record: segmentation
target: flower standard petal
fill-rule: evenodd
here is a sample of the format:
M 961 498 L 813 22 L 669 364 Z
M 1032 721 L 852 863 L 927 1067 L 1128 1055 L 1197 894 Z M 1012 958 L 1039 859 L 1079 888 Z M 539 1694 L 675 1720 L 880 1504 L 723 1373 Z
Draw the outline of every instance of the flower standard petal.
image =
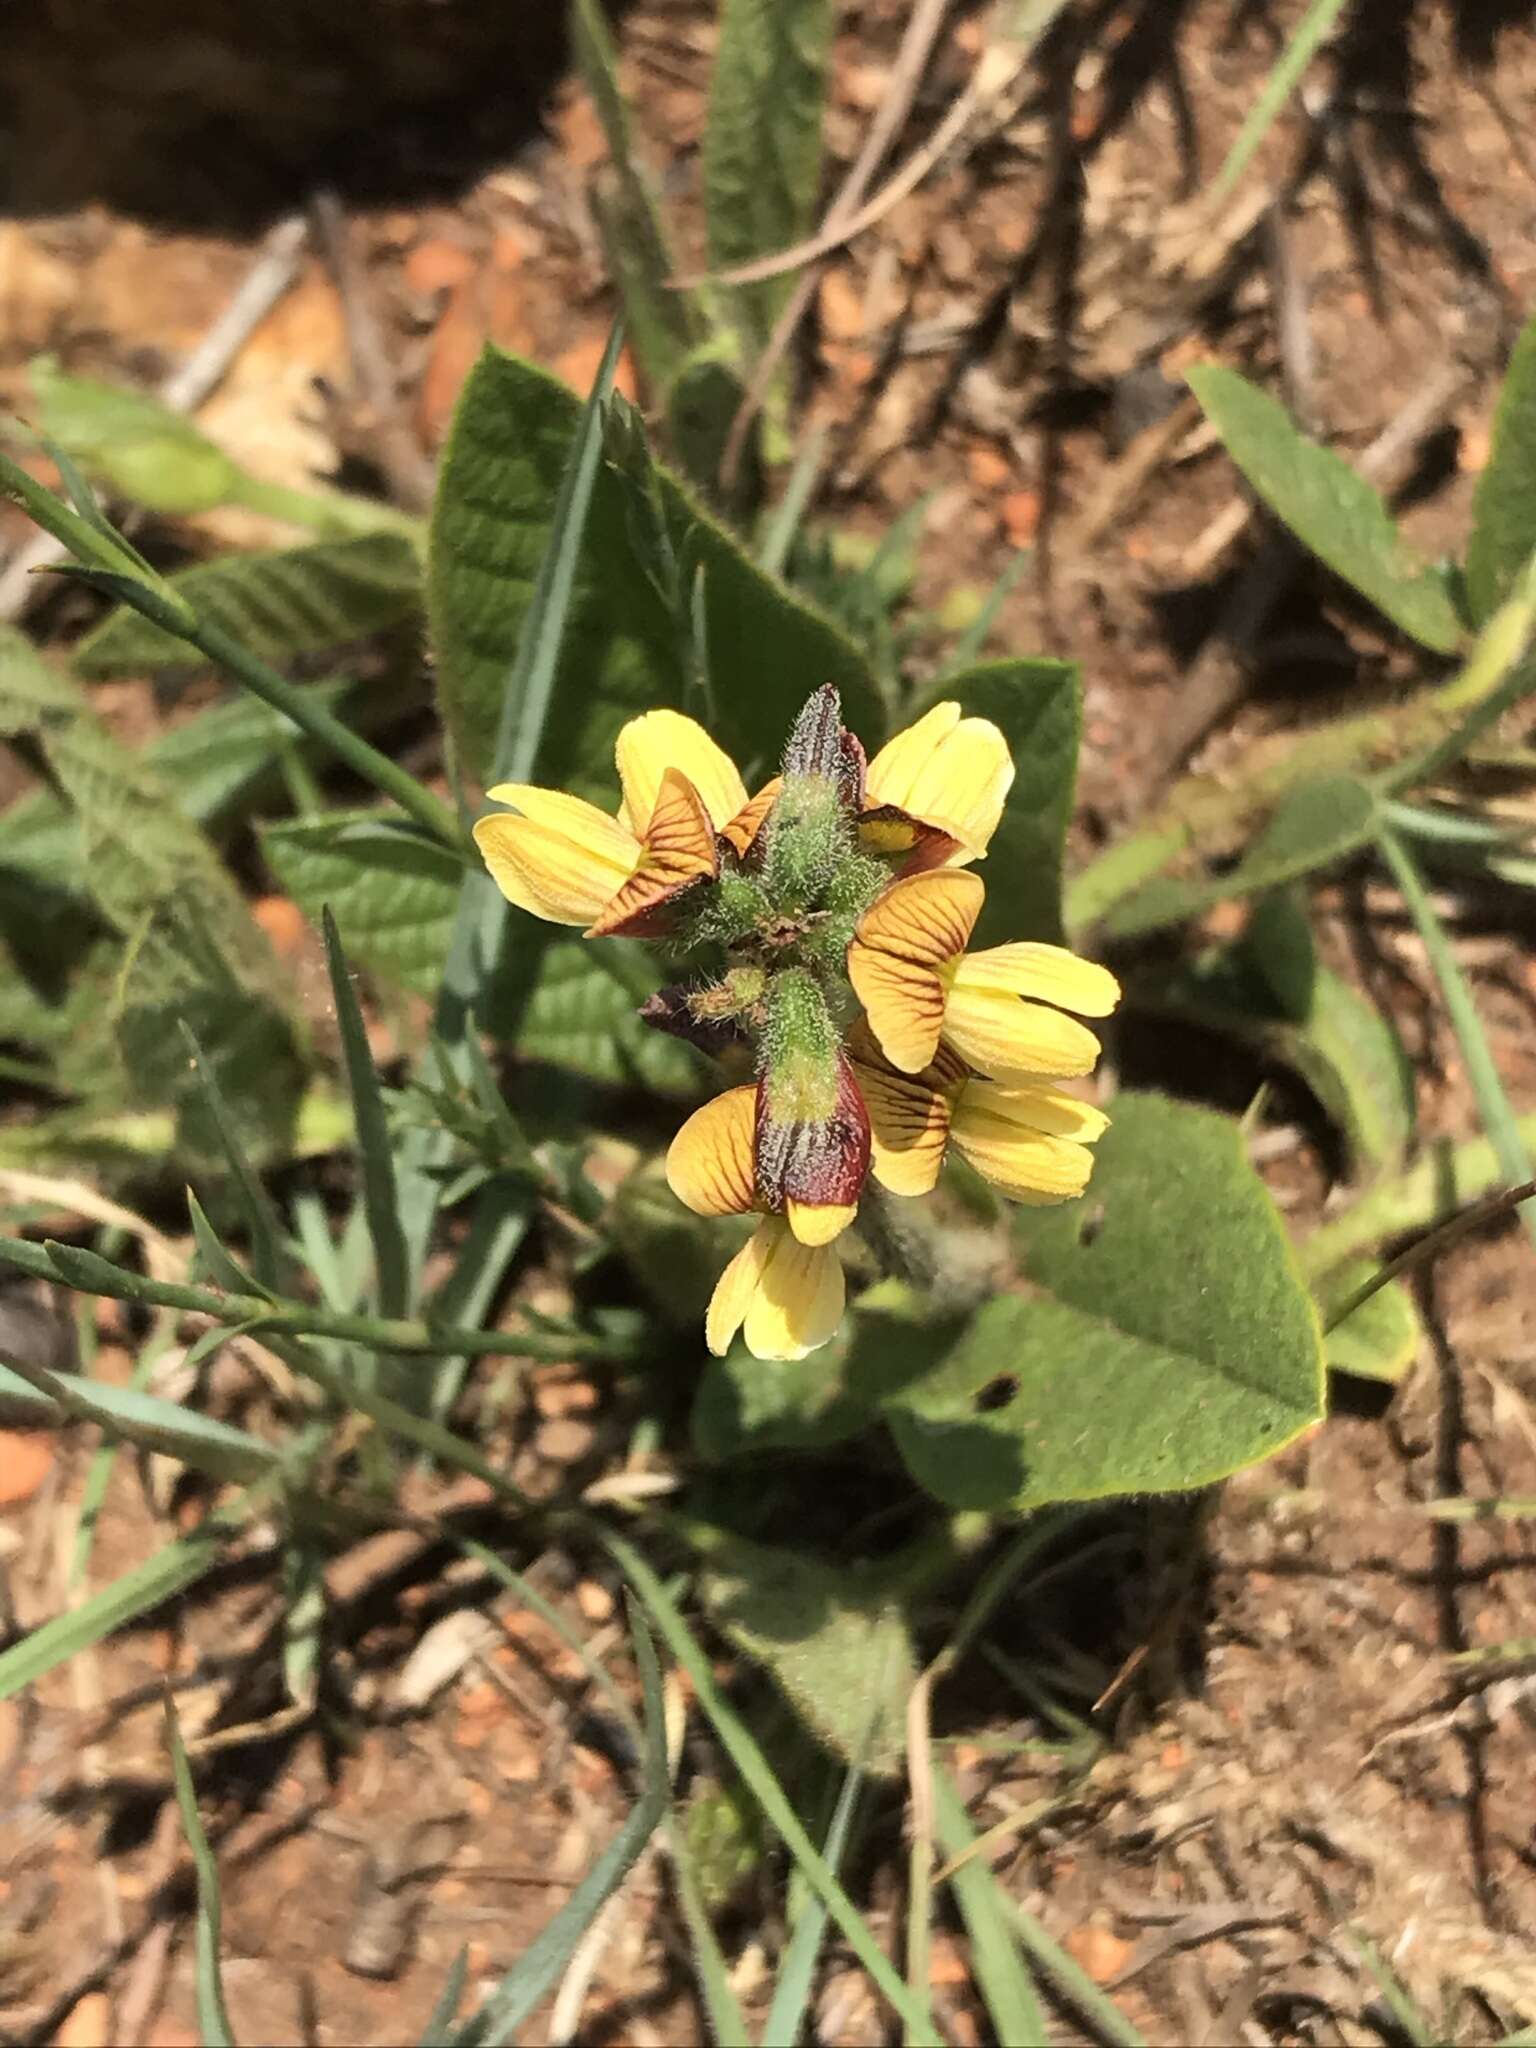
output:
M 498 887 L 512 903 L 543 919 L 563 924 L 586 925 L 626 885 L 641 855 L 640 845 L 620 823 L 576 796 L 506 783 L 488 793 L 497 800 L 516 805 L 520 816 L 496 812 L 476 822 L 474 839 Z
M 752 1355 L 763 1361 L 784 1361 L 802 1358 L 832 1338 L 842 1317 L 845 1300 L 844 1275 L 835 1251 L 828 1247 L 801 1244 L 781 1219 L 768 1219 L 757 1235 L 770 1234 L 757 1283 L 745 1312 L 743 1336 Z
M 715 830 L 722 829 L 747 804 L 747 792 L 737 767 L 697 721 L 669 709 L 658 709 L 628 722 L 618 735 L 614 752 L 624 798 L 619 815 L 643 838 L 650 824 L 667 770 L 676 769 L 693 785 Z
M 848 972 L 884 1056 L 904 1072 L 919 1073 L 934 1057 L 945 1015 L 945 984 L 939 970 L 962 953 L 981 908 L 985 892 L 979 878 L 961 869 L 938 869 L 898 880 L 878 898 L 861 920 L 848 953 Z
M 759 1288 L 770 1252 L 784 1226 L 775 1219 L 765 1219 L 723 1270 L 713 1292 L 706 1316 L 706 1343 L 712 1355 L 724 1356 L 741 1327 Z
M 909 801 L 927 759 L 961 721 L 961 707 L 950 700 L 933 705 L 921 718 L 892 737 L 870 760 L 866 778 L 866 794 L 871 806 L 889 804 L 912 813 L 915 806 Z
M 754 1130 L 757 1087 L 749 1085 L 725 1091 L 691 1114 L 672 1141 L 666 1160 L 666 1176 L 673 1193 L 694 1212 L 705 1217 L 747 1213 L 756 1205 L 754 1169 Z
M 719 873 L 719 848 L 710 818 L 692 784 L 677 768 L 666 769 L 642 843 L 638 864 L 624 885 L 588 927 L 585 936 L 655 936 L 666 927 L 666 913 L 680 892 Z
M 967 954 L 956 971 L 956 984 L 974 988 L 989 988 L 1054 1004 L 1077 1014 L 1096 1018 L 1110 1015 L 1121 997 L 1120 985 L 1107 968 L 1081 958 L 1066 948 L 1041 942 L 1015 942 Z

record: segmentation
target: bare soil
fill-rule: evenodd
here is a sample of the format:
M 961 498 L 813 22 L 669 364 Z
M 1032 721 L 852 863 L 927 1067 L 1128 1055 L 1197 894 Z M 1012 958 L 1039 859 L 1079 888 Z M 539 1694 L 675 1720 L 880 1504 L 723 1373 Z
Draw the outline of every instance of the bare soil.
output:
M 1459 544 L 1510 337 L 1536 301 L 1536 33 L 1526 4 L 1358 5 L 1215 230 L 1193 212 L 1301 6 L 1097 1 L 1070 9 L 1007 121 L 978 131 L 828 269 L 795 363 L 806 414 L 831 432 L 822 514 L 872 536 L 931 491 L 917 595 L 936 611 L 1032 546 L 997 645 L 1079 658 L 1088 701 L 1076 853 L 1130 821 L 1197 747 L 1220 770 L 1260 736 L 1402 690 L 1416 661 L 1318 569 L 1293 563 L 1258 616 L 1239 614 L 1264 537 L 1205 428 L 1178 412 L 1180 369 L 1213 354 L 1283 383 L 1316 432 L 1358 455 L 1440 381 L 1392 479 L 1423 547 Z M 1445 1661 L 1535 1636 L 1530 1523 L 1431 1520 L 1427 1500 L 1536 1494 L 1536 1308 L 1528 1241 L 1509 1227 L 1448 1255 L 1421 1289 L 1429 1341 L 1392 1398 L 1359 1390 L 1310 1438 L 1191 1509 L 1132 1508 L 1110 1525 L 1120 1566 L 1069 1574 L 1004 1620 L 1050 1659 L 1108 1745 L 1084 1775 L 1024 1745 L 1047 1730 L 985 1667 L 963 1668 L 941 1710 L 978 1825 L 1015 1817 L 1006 1881 L 1154 2043 L 1388 2042 L 1403 2038 L 1349 1930 L 1373 1942 L 1447 2039 L 1485 2043 L 1536 2017 L 1536 1821 L 1528 1664 Z M 341 1550 L 317 1717 L 252 1735 L 283 1702 L 270 1576 L 260 1551 L 0 1710 L 0 2039 L 192 2043 L 190 1878 L 167 1785 L 158 1701 L 169 1679 L 192 1737 L 245 1729 L 212 1766 L 230 2007 L 241 2040 L 386 2043 L 418 2035 L 461 1945 L 475 1986 L 504 1970 L 569 1894 L 630 1799 L 622 1735 L 594 1713 L 571 1653 L 435 1541 L 433 1517 L 490 1529 L 483 1500 L 405 1495 L 412 1521 Z M 209 85 L 219 130 L 186 128 L 185 96 L 148 90 L 91 5 L 78 67 L 23 34 L 0 59 L 26 137 L 0 225 L 0 402 L 22 408 L 28 358 L 52 348 L 68 368 L 152 382 L 205 332 L 250 264 L 252 221 L 330 184 L 347 207 L 356 274 L 345 295 L 318 254 L 207 407 L 208 427 L 283 482 L 362 463 L 390 480 L 402 429 L 429 456 L 485 336 L 588 380 L 612 310 L 586 194 L 603 150 L 593 111 L 543 46 L 500 58 L 462 7 L 399 9 L 396 45 L 357 70 L 378 10 L 349 10 L 318 82 L 296 101 L 227 9 L 191 23 L 176 60 Z M 626 1892 L 581 2015 L 582 2042 L 703 2039 L 665 1871 L 645 1861 Z M 623 20 L 624 71 L 646 149 L 683 221 L 693 226 L 713 9 L 651 0 Z M 1354 885 L 1327 899 L 1329 945 L 1359 973 L 1362 928 L 1417 1066 L 1423 1131 L 1467 1135 L 1476 1118 L 1425 963 L 1388 899 Z M 1516 1106 L 1536 1104 L 1528 905 L 1447 902 Z M 615 1460 L 624 1424 L 578 1375 L 545 1373 L 495 1450 L 546 1492 Z M 68 1446 L 0 1519 L 12 1627 L 59 1611 L 86 1453 Z M 93 1583 L 133 1566 L 207 1505 L 120 1459 L 95 1545 Z M 880 92 L 905 9 L 875 0 L 845 8 L 830 133 L 836 170 L 852 158 Z M 1264 1168 L 1299 1233 L 1340 1196 L 1315 1112 L 1292 1091 Z M 988 18 L 963 8 L 941 43 L 898 153 L 918 147 L 979 59 Z M 613 1590 L 553 1551 L 530 1563 L 576 1627 L 623 1650 Z M 819 1994 L 817 2039 L 854 2045 L 890 2034 L 836 1944 Z M 986 2037 L 958 1933 L 935 1944 L 936 2007 L 958 2048 Z M 901 1867 L 895 1801 L 860 1881 L 876 1927 L 899 1940 Z M 1258 1075 L 1127 1046 L 1172 1084 L 1240 1108 Z M 434 154 L 434 123 L 475 101 L 471 163 Z M 498 60 L 522 83 L 500 126 L 476 71 Z M 153 694 L 103 690 L 110 715 L 152 728 Z M 425 1637 L 449 1675 L 417 1698 Z M 197 544 L 260 536 L 212 517 Z M 411 67 L 412 39 L 431 35 L 434 71 Z M 369 149 L 347 138 L 371 92 Z M 105 1370 L 129 1370 L 110 1318 Z

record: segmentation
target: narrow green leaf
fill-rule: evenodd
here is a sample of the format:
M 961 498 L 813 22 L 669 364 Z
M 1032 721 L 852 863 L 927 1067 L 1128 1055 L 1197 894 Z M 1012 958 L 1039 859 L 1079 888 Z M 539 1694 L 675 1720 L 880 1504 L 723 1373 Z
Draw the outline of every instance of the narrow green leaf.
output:
M 1536 320 L 1529 320 L 1517 338 L 1500 392 L 1488 462 L 1479 476 L 1473 502 L 1473 526 L 1466 559 L 1466 589 L 1475 621 L 1481 626 L 1510 595 L 1536 544 Z
M 421 2048 L 450 2048 L 453 2024 L 462 2001 L 468 1973 L 468 1944 L 459 1949 L 421 2037 Z
M 175 1796 L 196 1872 L 198 1900 L 195 1927 L 195 1995 L 198 2027 L 206 2048 L 236 2048 L 225 2004 L 220 1965 L 221 1895 L 217 1867 L 199 1813 L 197 1797 L 171 1691 L 167 1690 L 164 1701 L 164 1724 Z
M 246 1484 L 276 1464 L 280 1452 L 243 1430 L 139 1390 L 15 1363 L 12 1369 L 48 1397 L 69 1419 L 97 1424 L 116 1441 L 176 1457 L 181 1462 L 221 1480 Z
M 186 606 L 171 592 L 168 583 L 149 568 L 131 545 L 112 529 L 81 516 L 10 457 L 0 451 L 0 493 L 22 507 L 38 526 L 58 540 L 85 568 L 105 578 L 122 578 L 156 595 L 172 613 L 185 614 Z
M 645 1746 L 641 1772 L 642 1793 L 620 1830 L 563 1907 L 492 1990 L 471 2020 L 452 2038 L 462 2048 L 496 2048 L 512 2039 L 520 2026 L 556 1982 L 585 1931 L 628 1872 L 665 1816 L 670 1795 L 660 1674 L 650 1633 L 637 1610 L 631 1612 L 631 1630 L 643 1690 Z
M 1377 1261 L 1362 1257 L 1337 1266 L 1315 1284 L 1314 1293 L 1325 1328 L 1324 1347 L 1329 1370 L 1396 1385 L 1415 1359 L 1422 1330 L 1411 1292 L 1398 1281 L 1388 1281 L 1333 1328 L 1326 1327 L 1334 1313 L 1380 1271 Z
M 223 1243 L 193 1190 L 188 1187 L 186 1197 L 201 1269 L 201 1276 L 214 1286 L 241 1296 L 265 1296 L 272 1301 L 277 1298 L 270 1288 L 265 1287 L 240 1265 Z
M 753 1735 L 722 1693 L 706 1652 L 694 1638 L 670 1593 L 641 1554 L 622 1536 L 607 1530 L 601 1537 L 656 1624 L 665 1643 L 692 1682 L 698 1702 L 739 1775 L 796 1862 L 815 1895 L 821 1899 L 872 1982 L 917 2040 L 936 2048 L 938 2039 L 930 2013 L 910 1992 L 856 1907 L 810 1838 Z
M 617 57 L 606 13 L 597 0 L 571 0 L 570 37 L 576 64 L 604 131 L 612 166 L 611 181 L 598 183 L 593 193 L 594 209 L 635 350 L 650 387 L 659 394 L 669 386 L 689 348 L 699 339 L 688 296 L 668 288 L 667 281 L 676 269 L 650 179 L 637 158 L 617 71 Z
M 213 1567 L 252 1509 L 277 1488 L 275 1478 L 230 1508 L 211 1515 L 196 1531 L 164 1547 L 143 1564 L 115 1580 L 81 1604 L 38 1626 L 0 1655 L 0 1699 L 10 1698 L 83 1650 L 188 1588 Z
M 1285 794 L 1261 833 L 1234 867 L 1217 878 L 1156 877 L 1120 901 L 1104 921 L 1104 930 L 1115 937 L 1133 937 L 1202 915 L 1218 903 L 1271 889 L 1342 859 L 1371 839 L 1376 820 L 1375 797 L 1368 786 L 1354 777 L 1338 776 L 1303 782 Z
M 1277 401 L 1235 372 L 1213 364 L 1189 370 L 1188 381 L 1232 458 L 1257 493 L 1299 540 L 1412 638 L 1438 653 L 1452 652 L 1465 634 L 1446 571 L 1427 562 L 1406 543 L 1379 492 L 1340 458 L 1304 435 Z
M 1323 1358 L 1317 1316 L 1265 1187 L 1248 1163 L 1237 1124 L 1204 1110 L 1151 1095 L 1118 1096 L 1086 1197 L 1060 1207 L 1019 1210 L 1015 1226 L 1026 1289 L 997 1295 L 960 1329 L 922 1326 L 889 1290 L 875 1290 L 855 1316 L 868 1330 L 866 1375 L 887 1377 L 886 1415 L 903 1458 L 919 1483 L 950 1507 L 1021 1512 L 1050 1503 L 1199 1488 L 1279 1450 L 1324 1414 Z
M 393 1153 L 380 1084 L 334 917 L 328 904 L 323 911 L 324 938 L 338 1026 L 354 1112 L 365 1210 L 375 1257 L 375 1284 L 378 1310 L 385 1316 L 402 1316 L 407 1312 L 409 1291 L 408 1256 L 400 1219 Z
M 834 9 L 829 0 L 722 0 L 716 60 L 711 82 L 702 159 L 709 259 L 715 269 L 724 270 L 791 245 L 804 237 L 814 224 L 821 175 L 823 114 Z M 743 308 L 749 333 L 761 345 L 793 278 L 741 289 L 734 297 Z
M 1032 1975 L 1021 1957 L 1010 1901 L 989 1865 L 978 1855 L 967 1862 L 949 1879 L 970 1941 L 970 1964 L 988 2012 L 996 2040 L 1013 2048 L 1043 2048 L 1050 2039 Z M 968 1850 L 977 1838 L 949 1775 L 935 1764 L 932 1774 L 937 1833 L 946 1856 L 952 1860 Z
M 381 533 L 285 549 L 227 555 L 173 574 L 168 584 L 199 616 L 215 623 L 263 661 L 284 662 L 356 641 L 412 618 L 424 602 L 419 554 L 402 535 Z M 185 641 L 162 631 L 130 608 L 110 614 L 74 647 L 71 659 L 77 672 L 92 679 L 206 667 L 206 659 Z
M 249 1238 L 253 1274 L 265 1290 L 273 1291 L 281 1288 L 284 1266 L 281 1224 L 275 1209 L 246 1152 L 215 1067 L 209 1061 L 191 1024 L 182 1020 L 181 1033 L 185 1048 L 204 1093 L 242 1209 Z
M 1049 1936 L 1037 1918 L 1021 1904 L 1012 1903 L 1018 1936 L 1025 1950 L 1056 1987 L 1061 1996 L 1086 2020 L 1099 2041 L 1111 2044 L 1111 2048 L 1148 2048 L 1145 2038 L 1076 1961 Z
M 766 2048 L 795 2048 L 803 2031 L 813 1989 L 816 1966 L 830 1916 L 823 1899 L 812 1895 L 794 1920 L 790 1938 L 781 1960 L 769 2011 L 760 2036 Z M 852 1827 L 863 1777 L 854 1765 L 846 1770 L 822 1851 L 829 1870 L 838 1875 Z
M 1311 0 L 1245 118 L 1241 128 L 1209 189 L 1210 204 L 1218 205 L 1231 194 L 1268 131 L 1343 10 L 1344 0 Z

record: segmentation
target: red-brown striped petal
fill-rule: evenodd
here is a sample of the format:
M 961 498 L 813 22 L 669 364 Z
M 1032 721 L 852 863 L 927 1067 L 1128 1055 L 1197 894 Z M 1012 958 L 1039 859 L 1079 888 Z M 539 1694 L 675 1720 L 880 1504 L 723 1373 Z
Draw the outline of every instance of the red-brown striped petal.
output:
M 682 891 L 719 873 L 719 851 L 710 817 L 697 791 L 681 772 L 670 767 L 661 779 L 653 813 L 643 841 L 640 861 L 633 875 L 586 932 L 586 936 L 653 936 L 666 929 L 666 912 Z
M 739 860 L 746 860 L 782 788 L 783 776 L 775 776 L 722 828 L 720 836 L 731 846 Z
M 754 1135 L 756 1087 L 750 1085 L 727 1090 L 691 1114 L 673 1140 L 666 1159 L 666 1177 L 675 1196 L 697 1214 L 711 1216 L 747 1213 L 756 1205 L 754 1151 Z

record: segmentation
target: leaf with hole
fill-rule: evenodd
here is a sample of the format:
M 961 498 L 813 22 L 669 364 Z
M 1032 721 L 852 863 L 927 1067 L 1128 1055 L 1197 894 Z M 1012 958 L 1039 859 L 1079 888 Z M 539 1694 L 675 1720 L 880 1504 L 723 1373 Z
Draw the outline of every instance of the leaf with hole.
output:
M 990 1300 L 958 1331 L 929 1332 L 881 1306 L 867 1311 L 875 1360 L 905 1361 L 884 1409 L 902 1457 L 916 1481 L 951 1508 L 1025 1513 L 1054 1502 L 1195 1489 L 1278 1451 L 1323 1414 L 1323 1357 L 1317 1317 L 1266 1189 L 1248 1163 L 1238 1125 L 1208 1111 L 1149 1094 L 1117 1097 L 1086 1197 L 1060 1206 L 1016 1212 L 1021 1285 Z M 922 1370 L 925 1334 L 932 1362 Z
M 1230 455 L 1257 494 L 1306 547 L 1418 643 L 1440 654 L 1453 651 L 1465 636 L 1450 572 L 1420 557 L 1402 535 L 1378 490 L 1340 458 L 1303 434 L 1281 404 L 1234 371 L 1210 364 L 1190 369 L 1187 380 Z

